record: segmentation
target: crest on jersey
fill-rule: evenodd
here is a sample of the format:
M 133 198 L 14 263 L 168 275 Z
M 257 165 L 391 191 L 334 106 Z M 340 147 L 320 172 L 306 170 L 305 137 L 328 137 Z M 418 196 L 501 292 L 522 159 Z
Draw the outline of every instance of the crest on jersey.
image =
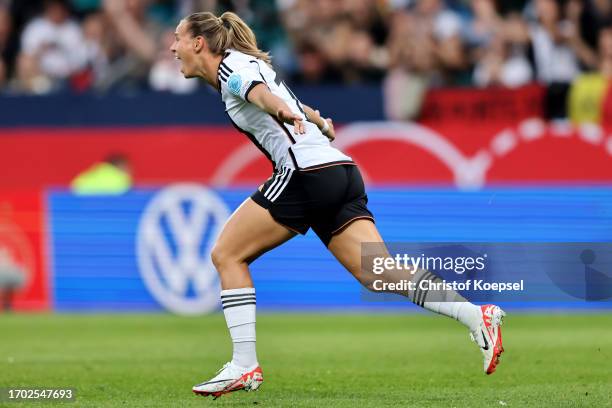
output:
M 239 74 L 235 73 L 232 73 L 229 77 L 227 81 L 228 87 L 231 92 L 239 97 L 242 86 L 242 79 Z

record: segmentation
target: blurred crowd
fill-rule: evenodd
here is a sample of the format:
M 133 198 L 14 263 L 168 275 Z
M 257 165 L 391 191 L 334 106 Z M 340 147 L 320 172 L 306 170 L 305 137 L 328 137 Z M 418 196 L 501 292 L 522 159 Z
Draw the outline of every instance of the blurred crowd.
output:
M 400 118 L 413 116 L 425 91 L 436 86 L 516 87 L 535 81 L 547 85 L 551 101 L 557 99 L 581 73 L 598 72 L 606 76 L 612 75 L 612 0 L 219 0 L 0 0 L 0 90 L 11 93 L 42 94 L 59 91 L 166 90 L 179 93 L 190 92 L 200 86 L 197 81 L 182 79 L 169 51 L 175 26 L 181 17 L 195 11 L 235 11 L 253 28 L 263 49 L 271 51 L 277 70 L 289 83 L 382 83 L 387 95 L 389 116 Z

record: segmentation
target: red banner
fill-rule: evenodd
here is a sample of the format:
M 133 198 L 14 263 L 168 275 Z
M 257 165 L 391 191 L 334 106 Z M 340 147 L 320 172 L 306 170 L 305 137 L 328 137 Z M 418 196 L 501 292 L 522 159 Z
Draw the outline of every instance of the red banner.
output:
M 501 88 L 473 89 L 475 88 L 435 89 L 428 91 L 420 117 L 420 122 L 426 124 L 435 124 L 452 122 L 469 123 L 494 123 L 511 124 L 524 119 L 535 117 L 542 117 L 543 113 L 545 89 L 541 85 L 534 84 L 515 89 Z
M 568 125 L 551 124 L 538 119 L 526 119 L 509 125 L 497 122 L 445 122 L 429 125 L 379 122 L 348 125 L 339 129 L 335 145 L 353 157 L 361 166 L 362 171 L 370 184 L 442 184 L 476 188 L 489 184 L 562 183 L 612 182 L 612 131 L 592 125 L 575 128 Z M 271 165 L 248 139 L 231 128 L 204 127 L 200 128 L 72 129 L 0 130 L 0 185 L 0 189 L 23 188 L 35 189 L 51 186 L 68 186 L 73 177 L 110 153 L 122 152 L 130 158 L 136 184 L 142 186 L 187 180 L 222 186 L 260 183 L 270 175 Z
M 477 125 L 461 124 L 447 124 L 430 127 L 414 124 L 356 124 L 343 128 L 336 143 L 359 162 L 370 183 L 377 184 L 433 184 L 454 185 L 466 188 L 478 188 L 485 185 L 568 184 L 612 183 L 612 133 L 595 125 L 574 128 L 568 125 L 551 124 L 538 119 L 528 119 L 511 126 L 482 123 Z
M 41 192 L 0 192 L 0 282 L 3 286 L 0 290 L 6 291 L 8 285 L 14 288 L 11 305 L 16 310 L 29 310 L 33 311 L 48 310 L 50 306 L 48 279 L 45 261 L 48 257 L 42 252 L 47 247 L 44 243 L 44 206 Z

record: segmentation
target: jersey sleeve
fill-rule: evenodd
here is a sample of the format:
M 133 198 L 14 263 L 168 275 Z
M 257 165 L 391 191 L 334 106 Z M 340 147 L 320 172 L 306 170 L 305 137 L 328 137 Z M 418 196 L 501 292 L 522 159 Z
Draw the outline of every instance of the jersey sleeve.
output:
M 225 64 L 222 63 L 221 68 L 227 75 L 225 82 L 225 85 L 230 93 L 249 103 L 248 98 L 249 93 L 257 84 L 264 83 L 264 80 L 261 75 L 257 63 L 252 63 L 233 69 Z

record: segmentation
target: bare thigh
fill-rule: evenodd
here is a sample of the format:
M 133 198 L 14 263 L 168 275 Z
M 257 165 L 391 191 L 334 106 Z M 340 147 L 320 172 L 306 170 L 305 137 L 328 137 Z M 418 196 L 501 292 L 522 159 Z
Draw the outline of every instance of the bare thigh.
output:
M 371 269 L 366 264 L 362 269 L 362 260 L 370 264 L 372 256 L 387 256 L 388 254 L 385 244 L 375 225 L 371 220 L 361 219 L 353 222 L 338 234 L 333 236 L 328 247 L 330 251 L 343 266 L 363 284 L 369 288 L 372 280 L 375 276 L 371 273 Z M 370 243 L 367 249 L 369 254 L 362 254 L 362 243 Z
M 211 256 L 220 276 L 223 289 L 233 289 L 253 286 L 248 267 L 250 263 L 266 252 L 280 245 L 295 236 L 296 234 L 274 220 L 269 211 L 256 204 L 252 199 L 248 198 L 232 215 L 225 225 L 213 249 Z

